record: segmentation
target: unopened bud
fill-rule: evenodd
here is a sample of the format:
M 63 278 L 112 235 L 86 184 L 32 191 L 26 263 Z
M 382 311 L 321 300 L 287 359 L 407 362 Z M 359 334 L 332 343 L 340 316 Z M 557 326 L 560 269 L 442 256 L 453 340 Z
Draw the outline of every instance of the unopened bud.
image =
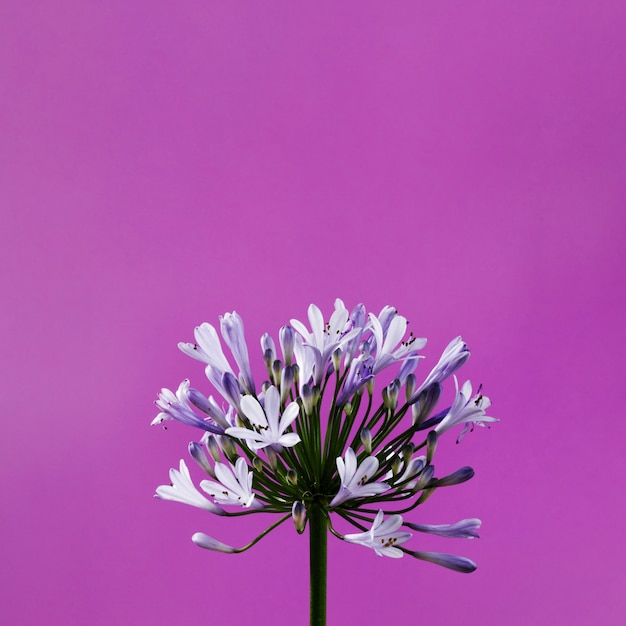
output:
M 371 431 L 367 428 L 363 428 L 360 432 L 360 438 L 364 448 L 367 453 L 371 455 L 372 449 L 372 436 Z
M 279 340 L 284 360 L 286 365 L 291 365 L 293 357 L 293 352 L 295 341 L 295 331 L 291 326 L 287 325 L 281 328 L 279 332 Z
M 342 353 L 340 348 L 338 348 L 333 351 L 332 356 L 332 360 L 334 369 L 337 373 L 340 370 Z
M 304 384 L 301 391 L 301 396 L 305 413 L 309 417 L 313 412 L 314 401 L 313 398 L 313 393 L 311 389 L 308 384 Z
M 413 394 L 415 390 L 416 384 L 416 376 L 413 374 L 408 374 L 405 384 L 407 402 Z
M 281 373 L 281 381 L 280 385 L 281 397 L 281 403 L 284 404 L 287 402 L 293 381 L 293 371 L 291 366 L 286 366 Z
M 413 455 L 415 451 L 415 447 L 413 443 L 409 442 L 402 448 L 401 452 L 405 465 L 408 465 L 411 460 Z
M 237 458 L 237 450 L 235 444 L 230 437 L 224 436 L 221 440 L 221 446 L 222 450 L 227 458 L 232 461 Z
M 274 385 L 278 385 L 280 383 L 282 370 L 283 366 L 282 362 L 278 359 L 275 359 L 272 365 L 272 371 L 271 375 Z
M 276 357 L 276 353 L 275 344 L 270 334 L 265 332 L 261 338 L 261 347 L 264 354 L 264 358 L 267 360 L 269 357 L 270 365 Z
M 428 434 L 426 439 L 427 447 L 427 463 L 430 464 L 432 460 L 437 446 L 438 438 L 437 432 L 435 430 L 431 430 Z
M 266 350 L 264 353 L 264 361 L 269 375 L 271 376 L 271 370 L 272 364 L 275 358 L 275 354 L 270 350 Z
M 221 458 L 220 451 L 220 447 L 215 437 L 212 434 L 208 439 L 207 444 L 207 448 L 211 456 L 215 462 L 219 462 Z
M 387 388 L 388 390 L 388 396 L 389 406 L 393 411 L 397 407 L 399 390 L 400 385 L 397 379 L 391 382 Z
M 215 474 L 213 468 L 209 462 L 207 457 L 202 446 L 196 442 L 190 442 L 188 448 L 190 454 L 196 463 L 209 475 L 215 479 Z
M 298 476 L 296 471 L 292 469 L 289 469 L 287 473 L 287 479 L 290 484 L 294 486 L 296 486 L 298 481 Z
M 433 487 L 439 487 L 450 486 L 463 483 L 471 479 L 474 475 L 474 470 L 470 467 L 465 466 L 449 475 L 439 479 L 436 479 L 428 486 Z
M 262 473 L 263 471 L 263 461 L 258 457 L 254 457 L 252 461 L 252 464 L 254 468 L 258 473 Z
M 292 508 L 292 516 L 296 530 L 300 535 L 304 532 L 306 525 L 306 508 L 303 502 L 299 501 L 295 501 Z

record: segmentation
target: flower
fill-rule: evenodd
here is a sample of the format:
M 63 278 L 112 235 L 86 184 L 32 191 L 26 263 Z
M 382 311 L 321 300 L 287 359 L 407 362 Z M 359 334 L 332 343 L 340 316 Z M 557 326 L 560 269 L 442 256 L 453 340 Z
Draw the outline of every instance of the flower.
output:
M 213 497 L 217 503 L 229 505 L 229 504 L 240 505 L 247 508 L 252 505 L 255 496 L 251 489 L 253 477 L 253 473 L 248 471 L 248 466 L 244 458 L 239 457 L 236 462 L 235 467 L 230 464 L 228 466 L 220 462 L 216 462 L 214 470 L 216 477 L 219 482 L 215 482 L 208 480 L 204 480 L 200 483 L 200 487 L 207 493 Z
M 407 321 L 405 317 L 401 316 L 393 309 L 393 314 L 389 314 L 384 308 L 383 313 L 387 313 L 387 328 L 384 329 L 379 319 L 373 313 L 369 314 L 369 327 L 372 331 L 377 349 L 372 370 L 375 374 L 393 363 L 416 355 L 416 351 L 426 346 L 426 339 L 413 337 L 412 333 L 407 341 L 402 341 L 401 346 L 397 347 L 406 331 Z
M 223 426 L 228 426 L 218 413 L 212 415 L 213 419 L 211 419 L 211 407 L 208 399 L 205 398 L 207 405 L 207 417 L 201 417 L 195 413 L 190 403 L 190 393 L 196 391 L 189 388 L 189 380 L 182 381 L 177 390 L 176 394 L 163 387 L 155 404 L 162 410 L 152 422 L 152 425 L 163 422 L 165 420 L 174 419 L 182 423 L 196 427 L 212 433 L 221 434 L 224 432 Z
M 218 515 L 222 515 L 225 512 L 206 498 L 196 489 L 191 480 L 190 474 L 185 462 L 181 458 L 180 463 L 180 470 L 170 469 L 170 475 L 171 485 L 162 485 L 156 488 L 155 496 L 161 499 L 179 502 L 207 510 Z
M 416 401 L 421 392 L 430 386 L 439 384 L 451 375 L 464 364 L 470 358 L 470 351 L 465 343 L 459 335 L 449 343 L 442 354 L 438 362 L 421 385 L 415 392 L 409 400 L 410 405 Z
M 399 558 L 403 556 L 403 552 L 395 546 L 403 544 L 412 537 L 412 533 L 406 532 L 395 532 L 403 523 L 402 515 L 393 515 L 383 522 L 384 515 L 382 510 L 379 510 L 374 520 L 370 530 L 362 533 L 352 534 L 348 534 L 344 536 L 344 540 L 367 547 L 374 549 L 378 556 L 388 556 L 394 558 Z
M 313 352 L 311 359 L 306 361 L 308 366 L 305 370 L 308 376 L 303 382 L 308 382 L 308 377 L 314 376 L 315 384 L 319 385 L 324 374 L 332 353 L 360 333 L 360 329 L 350 329 L 348 322 L 349 314 L 342 300 L 336 298 L 335 309 L 328 323 L 325 324 L 321 311 L 316 305 L 311 304 L 308 309 L 308 317 L 311 328 L 310 333 L 304 324 L 296 319 L 291 319 L 290 323 L 302 338 L 306 347 Z M 294 349 L 298 357 L 298 347 L 296 342 Z M 301 361 L 305 353 L 300 350 Z
M 195 343 L 180 342 L 178 345 L 179 349 L 192 358 L 199 360 L 219 371 L 223 373 L 227 371 L 232 373 L 232 369 L 223 352 L 219 338 L 215 329 L 211 324 L 206 322 L 195 328 L 194 333 Z
M 465 382 L 460 391 L 458 387 L 458 381 L 455 375 L 456 396 L 452 406 L 446 415 L 435 427 L 435 431 L 440 434 L 461 423 L 465 423 L 465 427 L 458 438 L 459 442 L 465 434 L 470 424 L 477 425 L 483 427 L 486 423 L 500 421 L 496 418 L 487 416 L 484 410 L 491 405 L 489 398 L 481 394 L 471 397 L 472 393 L 472 386 L 469 380 Z
M 341 482 L 341 486 L 339 491 L 334 497 L 330 503 L 330 507 L 335 507 L 347 500 L 362 497 L 367 497 L 382 493 L 389 489 L 389 484 L 382 482 L 367 483 L 377 471 L 379 466 L 379 460 L 374 456 L 368 456 L 357 468 L 357 460 L 355 452 L 352 448 L 348 448 L 345 454 L 345 461 L 340 457 L 336 459 L 337 469 Z
M 241 381 L 244 387 L 248 392 L 253 393 L 255 389 L 255 386 L 251 370 L 246 342 L 245 342 L 243 322 L 240 316 L 234 311 L 231 313 L 227 313 L 222 317 L 220 317 L 220 326 L 222 334 L 227 344 L 231 350 L 241 373 Z
M 226 430 L 226 434 L 232 437 L 244 439 L 252 449 L 257 450 L 269 446 L 273 447 L 277 452 L 282 451 L 282 447 L 291 447 L 300 442 L 300 437 L 295 433 L 285 433 L 286 430 L 298 416 L 300 406 L 294 401 L 285 408 L 279 420 L 280 404 L 280 394 L 276 387 L 272 386 L 265 392 L 264 408 L 257 399 L 249 395 L 244 396 L 241 400 L 241 411 L 248 418 L 252 428 L 231 427 Z

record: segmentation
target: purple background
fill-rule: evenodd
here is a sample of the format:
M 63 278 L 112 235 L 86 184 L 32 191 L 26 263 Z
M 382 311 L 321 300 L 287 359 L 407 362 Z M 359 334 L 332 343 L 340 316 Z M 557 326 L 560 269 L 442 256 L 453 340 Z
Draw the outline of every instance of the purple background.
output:
M 469 463 L 478 471 L 474 481 L 438 494 L 410 519 L 437 524 L 475 516 L 484 519 L 479 542 L 414 536 L 412 547 L 467 555 L 480 566 L 468 577 L 411 559 L 378 559 L 370 550 L 330 540 L 329 624 L 358 623 L 505 624 L 622 624 L 625 610 L 623 351 L 624 341 L 625 42 L 626 4 L 617 1 L 409 2 L 43 2 L 5 0 L 0 8 L 0 117 L 2 413 L 0 439 L 4 502 L 0 519 L 0 621 L 9 624 L 307 624 L 307 541 L 285 525 L 244 556 L 202 552 L 189 539 L 198 529 L 239 546 L 254 536 L 266 519 L 220 520 L 196 509 L 151 498 L 196 434 L 183 427 L 149 428 L 159 388 L 175 388 L 184 376 L 208 392 L 201 366 L 177 351 L 176 342 L 191 339 L 194 326 L 235 308 L 242 315 L 261 377 L 260 335 L 304 314 L 311 301 L 329 313 L 335 296 L 377 312 L 385 303 L 397 306 L 418 336 L 428 336 L 427 365 L 433 365 L 448 340 L 461 333 L 474 352 L 463 373 L 483 385 L 501 422 L 489 430 L 477 430 L 456 447 L 453 434 L 438 453 L 438 474 Z

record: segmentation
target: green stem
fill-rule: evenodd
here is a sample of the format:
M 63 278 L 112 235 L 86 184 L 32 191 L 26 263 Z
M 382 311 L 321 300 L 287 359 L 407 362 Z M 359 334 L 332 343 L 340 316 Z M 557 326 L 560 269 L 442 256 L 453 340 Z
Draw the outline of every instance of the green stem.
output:
M 326 626 L 326 600 L 327 578 L 327 546 L 328 522 L 324 508 L 314 501 L 309 508 L 310 560 L 310 626 Z

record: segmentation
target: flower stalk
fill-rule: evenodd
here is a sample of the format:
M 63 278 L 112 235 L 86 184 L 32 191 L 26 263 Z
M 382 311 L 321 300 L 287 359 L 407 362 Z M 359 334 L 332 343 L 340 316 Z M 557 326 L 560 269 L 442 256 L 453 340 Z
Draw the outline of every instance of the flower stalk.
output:
M 323 507 L 316 503 L 312 503 L 309 509 L 310 568 L 310 626 L 326 626 L 327 591 L 327 554 L 328 520 Z

